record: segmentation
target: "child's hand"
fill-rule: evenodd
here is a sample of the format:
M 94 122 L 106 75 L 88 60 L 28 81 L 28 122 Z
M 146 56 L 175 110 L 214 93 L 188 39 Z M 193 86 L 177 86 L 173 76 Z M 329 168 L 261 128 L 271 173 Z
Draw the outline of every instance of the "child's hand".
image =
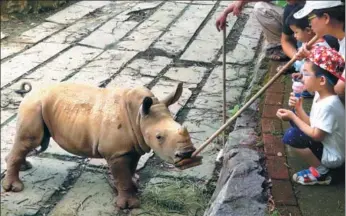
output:
M 276 116 L 280 119 L 284 121 L 288 121 L 291 120 L 294 114 L 292 111 L 285 109 L 278 109 L 277 114 L 276 112 Z
M 301 47 L 299 49 L 297 53 L 295 54 L 296 60 L 301 60 L 307 57 L 310 53 L 311 52 L 307 49 L 306 45 L 307 47 L 307 43 L 303 43 Z
M 299 80 L 303 78 L 303 75 L 300 73 L 292 73 L 291 77 L 292 75 L 292 79 L 297 80 Z
M 293 93 L 292 91 L 290 94 L 289 101 L 288 103 L 290 107 L 294 107 L 297 108 L 302 107 L 302 97 L 299 98 L 295 97 L 294 91 Z

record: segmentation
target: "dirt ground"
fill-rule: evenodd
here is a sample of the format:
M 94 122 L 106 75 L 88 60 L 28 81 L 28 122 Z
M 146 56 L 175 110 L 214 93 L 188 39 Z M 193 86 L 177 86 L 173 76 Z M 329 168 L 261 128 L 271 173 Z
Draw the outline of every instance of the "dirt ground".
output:
M 73 4 L 79 1 L 74 0 L 73 1 L 69 1 L 65 4 L 58 8 L 54 10 L 54 9 L 51 10 L 38 13 L 20 14 L 1 15 L 1 32 L 6 35 L 11 37 L 19 35 L 24 32 L 42 23 L 48 17 L 59 11 L 64 9 L 72 4 Z

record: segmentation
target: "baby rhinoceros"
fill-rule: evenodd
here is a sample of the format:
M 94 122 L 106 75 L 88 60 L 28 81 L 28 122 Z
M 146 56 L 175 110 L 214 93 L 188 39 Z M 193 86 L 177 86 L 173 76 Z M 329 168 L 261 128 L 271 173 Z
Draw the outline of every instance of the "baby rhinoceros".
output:
M 137 189 L 132 179 L 140 156 L 152 149 L 160 158 L 174 165 L 183 159 L 190 157 L 195 150 L 190 138 L 188 131 L 173 119 L 168 108 L 179 99 L 182 93 L 182 83 L 178 84 L 175 90 L 160 102 L 150 90 L 144 87 L 131 88 L 101 88 L 75 83 L 60 83 L 25 96 L 18 109 L 16 133 L 13 146 L 6 158 L 7 166 L 7 172 L 2 184 L 3 188 L 7 191 L 20 192 L 25 187 L 19 177 L 19 171 L 24 167 L 32 167 L 26 160 L 26 156 L 33 151 L 41 152 L 47 149 L 51 137 L 64 149 L 73 154 L 93 158 L 105 158 L 108 164 L 115 181 L 115 186 L 118 192 L 116 205 L 121 208 L 132 208 L 139 207 L 139 200 L 136 195 Z M 35 149 L 40 146 L 39 151 Z

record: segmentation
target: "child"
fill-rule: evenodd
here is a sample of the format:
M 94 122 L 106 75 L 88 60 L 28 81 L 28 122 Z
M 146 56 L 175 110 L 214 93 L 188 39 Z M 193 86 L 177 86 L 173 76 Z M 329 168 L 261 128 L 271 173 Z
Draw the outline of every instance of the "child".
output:
M 293 15 L 295 18 L 299 19 L 304 17 L 308 17 L 312 30 L 317 34 L 322 36 L 327 34 L 333 36 L 339 40 L 340 48 L 338 49 L 340 54 L 345 58 L 345 0 L 336 0 L 332 1 L 307 1 L 306 5 L 302 9 Z M 344 102 L 345 98 L 345 82 L 340 79 L 335 86 L 335 91 L 340 97 Z M 296 55 L 297 58 L 303 58 L 307 56 L 309 52 L 304 45 L 299 51 Z M 345 77 L 345 70 L 343 73 L 343 77 Z
M 323 184 L 330 185 L 331 179 L 329 172 L 329 168 L 337 168 L 344 165 L 345 157 L 345 110 L 339 98 L 334 91 L 334 86 L 339 79 L 344 79 L 341 75 L 345 66 L 345 62 L 342 57 L 336 50 L 322 46 L 312 47 L 309 57 L 305 60 L 302 71 L 303 75 L 302 81 L 306 89 L 310 92 L 316 92 L 311 109 L 310 118 L 304 111 L 302 105 L 302 99 L 296 99 L 292 93 L 288 104 L 295 107 L 296 114 L 289 110 L 285 109 L 280 109 L 276 112 L 279 119 L 286 121 L 290 121 L 292 127 L 285 132 L 283 139 L 284 143 L 294 148 L 306 161 L 312 167 L 294 174 L 292 178 L 296 182 L 304 185 Z
M 295 19 L 293 15 L 295 13 L 303 8 L 302 4 L 293 9 L 291 13 L 287 18 L 285 22 L 290 28 L 294 33 L 294 37 L 300 44 L 304 43 L 308 43 L 315 35 L 315 34 L 310 27 L 308 18 L 306 17 L 305 17 L 301 19 Z M 293 72 L 292 77 L 294 80 L 298 80 L 302 78 L 302 75 L 300 71 L 302 66 L 304 62 L 304 60 L 297 60 L 293 65 L 294 69 L 299 73 L 294 73 Z M 321 37 L 314 45 L 315 46 L 323 46 L 330 47 L 328 43 L 326 42 L 324 38 Z M 311 97 L 314 95 L 311 95 L 308 91 L 304 91 L 302 94 L 303 97 Z

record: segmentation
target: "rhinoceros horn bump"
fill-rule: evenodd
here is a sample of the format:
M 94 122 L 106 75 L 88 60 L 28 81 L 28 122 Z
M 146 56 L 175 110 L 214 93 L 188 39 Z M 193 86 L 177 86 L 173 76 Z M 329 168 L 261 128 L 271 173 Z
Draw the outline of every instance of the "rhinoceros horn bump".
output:
M 151 97 L 146 97 L 143 99 L 142 106 L 142 114 L 146 115 L 149 114 L 150 109 L 151 105 L 152 107 L 153 101 Z
M 182 126 L 179 130 L 179 134 L 183 136 L 188 136 L 188 131 L 186 127 L 187 126 Z

